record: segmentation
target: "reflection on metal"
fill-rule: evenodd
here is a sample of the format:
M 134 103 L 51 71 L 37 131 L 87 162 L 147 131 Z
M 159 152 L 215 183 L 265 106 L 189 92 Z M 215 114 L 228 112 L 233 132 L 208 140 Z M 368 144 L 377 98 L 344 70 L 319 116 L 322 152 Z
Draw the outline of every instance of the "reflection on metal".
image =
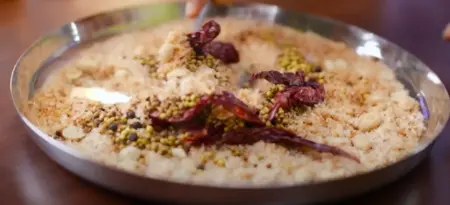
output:
M 367 41 L 370 40 L 374 40 L 375 36 L 371 33 L 364 33 L 361 37 L 362 39 Z
M 98 102 L 105 104 L 111 104 L 124 103 L 128 102 L 131 98 L 131 97 L 119 92 L 108 91 L 102 88 L 96 87 L 91 88 L 81 87 L 76 87 L 71 90 L 70 97 L 73 98 L 78 98 L 85 99 Z
M 73 41 L 78 42 L 76 43 L 80 42 L 80 37 L 78 29 L 76 24 L 72 22 L 70 23 L 70 27 L 72 31 L 71 35 L 72 34 Z
M 380 45 L 374 35 L 370 33 L 364 33 L 361 37 L 364 41 L 363 40 L 362 45 L 360 45 L 356 48 L 356 52 L 360 55 L 365 56 L 369 56 L 376 57 L 380 59 L 382 59 L 383 58 L 382 53 L 380 47 Z
M 428 79 L 432 82 L 436 84 L 442 84 L 439 78 L 435 73 L 431 72 L 428 72 L 430 73 L 426 73 L 428 74 L 426 75 Z
M 382 55 L 380 50 L 378 42 L 371 40 L 367 41 L 361 46 L 359 46 L 356 48 L 356 52 L 360 55 L 365 56 L 369 56 L 376 57 L 380 59 L 382 59 Z
M 251 7 L 237 7 L 234 9 L 228 11 L 230 15 L 235 16 L 240 18 L 253 19 L 263 19 L 267 21 L 268 22 L 273 22 L 275 21 L 277 16 L 280 12 L 280 8 L 276 6 L 260 5 L 255 5 L 250 8 Z

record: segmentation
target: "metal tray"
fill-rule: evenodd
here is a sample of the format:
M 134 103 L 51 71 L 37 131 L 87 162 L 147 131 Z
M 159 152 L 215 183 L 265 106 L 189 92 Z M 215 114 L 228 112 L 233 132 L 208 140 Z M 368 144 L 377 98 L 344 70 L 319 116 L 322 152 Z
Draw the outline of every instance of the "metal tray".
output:
M 28 101 L 39 83 L 39 79 L 48 74 L 48 66 L 75 47 L 105 37 L 136 29 L 152 26 L 184 17 L 184 5 L 180 3 L 166 3 L 140 6 L 96 15 L 69 23 L 43 37 L 31 46 L 20 58 L 14 68 L 11 79 L 11 95 L 18 113 L 29 131 L 32 138 L 51 158 L 71 172 L 85 179 L 108 189 L 143 199 L 182 203 L 209 204 L 287 204 L 291 203 L 298 204 L 331 201 L 363 193 L 391 182 L 413 169 L 430 151 L 433 143 L 449 119 L 450 103 L 448 94 L 440 79 L 428 67 L 415 57 L 396 45 L 374 34 L 356 27 L 332 20 L 286 10 L 271 5 L 255 4 L 220 6 L 210 11 L 208 16 L 231 16 L 239 18 L 249 18 L 263 20 L 314 32 L 334 40 L 343 41 L 360 54 L 377 57 L 393 69 L 398 77 L 410 91 L 411 95 L 420 101 L 426 119 L 427 130 L 419 147 L 409 156 L 390 166 L 352 177 L 306 185 L 266 188 L 223 188 L 183 184 L 142 177 L 96 163 L 88 159 L 83 158 L 80 154 L 48 136 L 32 124 L 26 110 Z

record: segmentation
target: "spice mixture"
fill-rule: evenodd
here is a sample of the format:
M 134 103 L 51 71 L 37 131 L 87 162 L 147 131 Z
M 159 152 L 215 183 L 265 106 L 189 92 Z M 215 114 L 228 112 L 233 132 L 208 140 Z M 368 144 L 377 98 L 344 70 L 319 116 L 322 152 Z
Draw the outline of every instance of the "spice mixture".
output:
M 397 161 L 409 153 L 416 147 L 425 128 L 418 104 L 384 64 L 367 57 L 359 56 L 342 43 L 330 41 L 315 34 L 255 21 L 221 18 L 206 22 L 199 31 L 191 32 L 192 21 L 176 21 L 147 30 L 125 34 L 95 43 L 79 52 L 61 69 L 51 77 L 30 102 L 37 125 L 51 136 L 97 161 L 131 172 L 155 178 L 220 186 L 234 186 L 279 185 L 312 182 L 350 176 L 382 167 Z

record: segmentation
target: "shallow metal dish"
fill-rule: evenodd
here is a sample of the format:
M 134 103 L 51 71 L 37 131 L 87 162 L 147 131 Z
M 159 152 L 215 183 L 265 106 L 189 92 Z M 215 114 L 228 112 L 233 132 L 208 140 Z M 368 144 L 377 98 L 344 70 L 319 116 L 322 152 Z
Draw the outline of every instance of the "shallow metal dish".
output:
M 418 59 L 396 45 L 357 27 L 326 19 L 281 9 L 275 6 L 259 4 L 225 6 L 216 8 L 210 12 L 208 16 L 230 16 L 257 19 L 283 24 L 296 28 L 313 31 L 331 39 L 345 42 L 362 55 L 369 55 L 379 58 L 393 69 L 399 78 L 411 92 L 412 96 L 420 101 L 427 123 L 427 131 L 421 144 L 416 151 L 406 158 L 388 167 L 353 177 L 308 185 L 267 188 L 223 188 L 182 184 L 147 178 L 131 174 L 84 159 L 80 154 L 48 136 L 32 124 L 26 113 L 27 102 L 39 84 L 40 79 L 48 75 L 48 66 L 64 55 L 75 46 L 108 36 L 139 28 L 147 27 L 184 17 L 183 4 L 177 3 L 148 5 L 100 14 L 69 23 L 43 37 L 27 50 L 18 61 L 12 73 L 11 82 L 11 94 L 18 113 L 29 130 L 34 141 L 55 161 L 76 175 L 109 189 L 144 199 L 186 203 L 219 204 L 261 204 L 290 203 L 301 204 L 334 200 L 359 194 L 393 181 L 413 169 L 429 152 L 435 139 L 442 130 L 449 117 L 450 100 L 444 85 L 432 71 Z

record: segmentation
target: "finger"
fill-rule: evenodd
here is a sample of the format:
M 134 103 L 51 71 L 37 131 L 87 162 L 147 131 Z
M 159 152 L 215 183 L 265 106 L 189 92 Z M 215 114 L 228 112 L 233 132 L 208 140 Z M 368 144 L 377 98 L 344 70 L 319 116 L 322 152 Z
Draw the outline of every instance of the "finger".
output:
M 200 12 L 203 7 L 206 3 L 207 0 L 188 0 L 188 2 L 186 4 L 185 12 L 187 17 L 192 18 L 197 16 Z
M 446 27 L 443 33 L 443 38 L 448 41 L 450 41 L 450 22 Z

